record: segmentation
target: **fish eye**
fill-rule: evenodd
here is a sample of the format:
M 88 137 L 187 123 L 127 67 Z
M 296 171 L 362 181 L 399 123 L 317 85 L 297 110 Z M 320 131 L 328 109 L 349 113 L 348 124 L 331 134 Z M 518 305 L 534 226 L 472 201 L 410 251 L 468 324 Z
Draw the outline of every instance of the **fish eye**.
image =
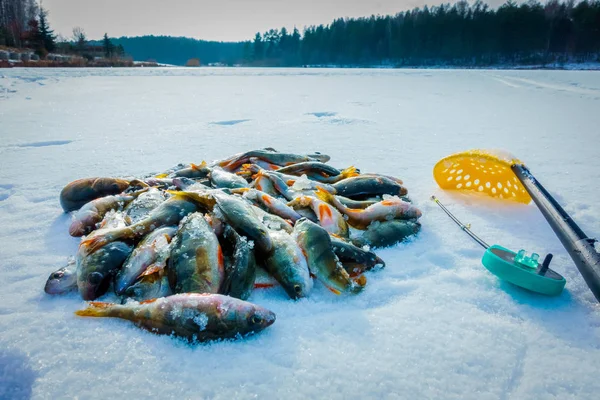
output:
M 88 275 L 88 282 L 93 285 L 96 285 L 101 283 L 103 279 L 103 275 L 101 273 L 95 272 L 93 272 Z
M 53 279 L 59 279 L 63 277 L 64 273 L 61 271 L 56 271 L 58 272 L 54 272 L 51 277 Z
M 294 291 L 298 294 L 300 294 L 302 291 L 302 287 L 300 285 L 296 284 L 295 286 L 294 284 Z
M 253 315 L 250 320 L 251 323 L 255 325 L 261 324 L 262 320 L 259 316 L 255 315 Z

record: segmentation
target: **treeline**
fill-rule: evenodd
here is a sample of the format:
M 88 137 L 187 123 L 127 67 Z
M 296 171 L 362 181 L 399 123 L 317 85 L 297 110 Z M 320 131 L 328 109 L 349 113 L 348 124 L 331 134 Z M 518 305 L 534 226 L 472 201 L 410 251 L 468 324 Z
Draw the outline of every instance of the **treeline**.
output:
M 494 10 L 480 0 L 471 5 L 465 1 L 433 7 L 425 7 L 399 13 L 394 16 L 373 16 L 366 18 L 340 18 L 327 25 L 311 26 L 305 29 L 301 38 L 296 29 L 291 35 L 285 29 L 269 31 L 262 35 L 257 33 L 252 43 L 246 43 L 244 50 L 244 60 L 246 64 L 270 66 L 323 65 L 357 66 L 380 65 L 401 66 L 454 65 L 535 64 L 539 63 L 600 61 L 600 0 L 585 0 L 580 2 L 551 0 L 543 5 L 535 0 L 520 4 L 511 0 Z
M 37 5 L 36 0 L 0 0 L 0 45 L 12 47 L 28 47 L 33 49 L 42 57 L 55 49 L 56 42 L 56 37 L 50 28 L 47 19 L 47 11 Z
M 154 60 L 160 63 L 179 65 L 185 65 L 188 60 L 194 58 L 198 58 L 203 66 L 210 63 L 222 63 L 228 65 L 232 65 L 242 61 L 242 57 L 243 43 L 206 41 L 182 37 L 154 36 L 150 36 L 112 38 L 111 41 L 117 46 L 122 46 L 128 55 L 132 56 L 136 60 Z

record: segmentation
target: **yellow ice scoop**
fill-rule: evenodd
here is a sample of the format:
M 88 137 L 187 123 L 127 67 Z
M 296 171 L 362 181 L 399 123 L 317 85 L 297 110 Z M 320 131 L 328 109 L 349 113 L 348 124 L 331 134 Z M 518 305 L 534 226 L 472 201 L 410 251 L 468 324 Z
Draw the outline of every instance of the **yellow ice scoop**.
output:
M 524 164 L 509 153 L 499 150 L 470 150 L 464 152 L 456 153 L 441 159 L 434 167 L 433 174 L 437 183 L 442 189 L 468 191 L 483 193 L 496 198 L 507 199 L 527 204 L 532 200 L 530 196 L 514 173 L 511 169 L 512 164 L 522 165 Z

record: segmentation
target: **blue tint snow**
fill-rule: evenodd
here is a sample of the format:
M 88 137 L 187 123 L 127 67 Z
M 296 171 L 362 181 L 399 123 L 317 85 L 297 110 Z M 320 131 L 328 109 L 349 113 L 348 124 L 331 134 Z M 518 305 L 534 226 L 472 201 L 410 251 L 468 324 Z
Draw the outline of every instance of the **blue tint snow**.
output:
M 453 152 L 474 148 L 503 148 L 520 157 L 590 236 L 600 236 L 599 186 L 600 176 L 600 73 L 576 71 L 521 71 L 277 69 L 15 69 L 1 71 L 0 86 L 0 398 L 204 398 L 227 399 L 263 398 L 392 399 L 438 398 L 449 399 L 592 399 L 600 394 L 600 308 L 561 245 L 535 206 L 505 203 L 440 191 L 431 176 L 435 161 Z M 180 162 L 210 161 L 241 151 L 268 146 L 291 152 L 322 152 L 331 155 L 331 165 L 395 175 L 404 179 L 413 200 L 424 211 L 422 233 L 412 242 L 377 252 L 388 264 L 384 270 L 368 274 L 368 288 L 358 296 L 336 296 L 317 283 L 309 299 L 292 302 L 280 288 L 255 291 L 250 300 L 277 312 L 277 323 L 259 335 L 244 340 L 191 347 L 179 341 L 141 331 L 127 321 L 77 318 L 72 312 L 86 306 L 76 293 L 51 298 L 42 291 L 47 277 L 75 253 L 79 241 L 67 235 L 70 216 L 63 214 L 58 202 L 59 191 L 69 181 L 90 176 L 127 176 L 162 171 Z M 552 267 L 567 278 L 566 291 L 558 298 L 542 297 L 501 282 L 480 265 L 482 250 L 428 199 L 433 194 L 487 242 L 555 255 Z

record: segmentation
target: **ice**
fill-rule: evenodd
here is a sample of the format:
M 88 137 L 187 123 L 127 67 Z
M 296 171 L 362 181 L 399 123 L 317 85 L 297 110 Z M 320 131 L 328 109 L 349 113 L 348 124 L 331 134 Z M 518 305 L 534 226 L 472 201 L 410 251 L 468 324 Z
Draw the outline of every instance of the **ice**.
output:
M 564 249 L 534 204 L 513 204 L 438 190 L 432 176 L 433 164 L 448 154 L 474 148 L 504 148 L 525 161 L 537 179 L 553 193 L 589 237 L 600 237 L 598 130 L 600 123 L 600 73 L 565 71 L 503 71 L 319 69 L 13 69 L 1 71 L 15 91 L 0 99 L 0 283 L 0 398 L 200 398 L 221 399 L 272 398 L 594 399 L 600 391 L 598 363 L 600 356 L 600 308 Z M 45 281 L 77 248 L 79 240 L 68 235 L 70 216 L 63 214 L 57 199 L 62 186 L 75 179 L 97 176 L 140 176 L 191 161 L 222 159 L 234 153 L 268 146 L 289 152 L 319 151 L 330 155 L 332 167 L 354 165 L 362 170 L 403 178 L 416 207 L 423 211 L 421 233 L 413 241 L 376 252 L 388 264 L 384 270 L 367 273 L 368 284 L 358 296 L 336 296 L 317 281 L 309 298 L 291 302 L 281 287 L 256 290 L 249 300 L 274 311 L 278 320 L 261 334 L 241 340 L 193 346 L 168 337 L 154 335 L 118 319 L 76 317 L 72 312 L 86 306 L 77 293 L 51 297 L 43 292 Z M 556 298 L 540 297 L 500 281 L 481 265 L 482 251 L 428 198 L 433 194 L 487 243 L 555 255 L 551 267 L 568 279 L 564 294 Z M 65 145 L 18 147 L 25 143 L 46 143 L 71 140 Z M 236 125 L 215 125 L 210 122 L 240 120 L 250 120 Z M 320 111 L 336 113 L 335 118 L 305 115 Z M 333 118 L 344 119 L 348 124 L 330 123 Z

